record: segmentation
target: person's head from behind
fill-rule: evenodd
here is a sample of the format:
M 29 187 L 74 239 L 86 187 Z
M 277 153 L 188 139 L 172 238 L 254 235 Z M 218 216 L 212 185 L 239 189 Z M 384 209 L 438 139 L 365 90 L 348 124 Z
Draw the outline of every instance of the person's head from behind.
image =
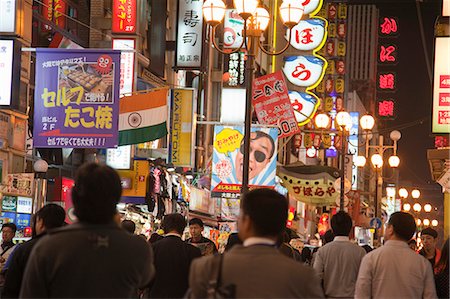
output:
M 62 227 L 65 223 L 65 218 L 66 216 L 65 211 L 60 205 L 50 203 L 46 205 L 36 212 L 35 225 L 36 236 L 48 230 L 57 228 Z
M 191 237 L 195 240 L 200 240 L 202 236 L 202 233 L 204 229 L 204 224 L 202 220 L 198 218 L 193 218 L 189 220 L 189 230 Z
M 136 226 L 134 222 L 130 220 L 126 219 L 121 222 L 121 227 L 126 231 L 132 234 L 136 233 L 135 232 Z
M 75 184 L 72 190 L 72 197 L 75 213 L 79 221 L 94 224 L 105 224 L 113 222 L 116 212 L 116 206 L 120 199 L 122 191 L 120 178 L 116 171 L 109 166 L 92 163 L 88 163 L 81 166 L 78 170 L 75 177 Z
M 438 235 L 437 231 L 429 227 L 424 229 L 421 232 L 421 238 L 423 245 L 424 249 L 427 251 L 434 251 L 436 248 L 437 243 Z
M 1 228 L 2 234 L 2 238 L 3 242 L 11 242 L 15 236 L 17 229 L 16 225 L 13 223 L 6 223 L 2 225 L 2 230 Z
M 169 214 L 165 215 L 162 221 L 162 228 L 166 234 L 169 233 L 175 233 L 181 235 L 182 235 L 187 224 L 185 219 L 183 215 L 176 213 L 172 213 L 174 214 Z
M 225 251 L 229 251 L 230 249 L 236 245 L 238 245 L 242 244 L 242 242 L 239 238 L 238 233 L 231 233 L 228 237 L 227 243 L 225 247 Z
M 272 189 L 255 189 L 244 194 L 241 200 L 241 209 L 238 223 L 239 229 L 239 238 L 244 241 L 250 237 L 264 237 L 276 240 L 285 228 L 288 214 L 288 203 L 287 198 Z
M 352 220 L 350 216 L 350 215 L 343 211 L 340 211 L 334 215 L 331 219 L 331 225 L 333 232 L 334 236 L 349 236 L 350 233 L 353 226 Z
M 390 217 L 385 230 L 384 236 L 385 240 L 399 240 L 407 242 L 413 237 L 416 230 L 416 224 L 414 218 L 411 214 L 404 212 L 394 212 Z
M 415 239 L 412 239 L 408 241 L 408 245 L 412 250 L 416 251 L 417 249 L 417 244 Z

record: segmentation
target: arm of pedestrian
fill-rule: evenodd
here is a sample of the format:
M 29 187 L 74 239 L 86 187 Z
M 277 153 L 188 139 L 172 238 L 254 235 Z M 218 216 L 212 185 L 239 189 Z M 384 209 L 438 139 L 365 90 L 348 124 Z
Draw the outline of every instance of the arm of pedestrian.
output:
M 52 261 L 47 259 L 49 256 L 41 251 L 40 244 L 37 244 L 32 251 L 26 267 L 20 292 L 20 298 L 49 298 L 50 296 L 49 288 L 47 284 L 49 280 L 46 270 Z
M 433 299 L 437 298 L 436 288 L 433 271 L 431 265 L 428 261 L 424 261 L 426 270 L 425 271 L 426 275 L 424 283 L 424 289 L 423 298 L 426 299 Z

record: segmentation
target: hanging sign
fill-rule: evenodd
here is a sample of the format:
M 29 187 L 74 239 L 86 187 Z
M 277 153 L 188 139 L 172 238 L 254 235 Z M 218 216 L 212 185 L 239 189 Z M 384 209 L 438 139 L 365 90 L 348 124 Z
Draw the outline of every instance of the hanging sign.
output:
M 289 98 L 294 111 L 295 116 L 299 126 L 302 126 L 310 121 L 316 112 L 320 104 L 319 100 L 314 94 L 295 91 L 289 91 Z
M 114 50 L 126 50 L 121 52 L 120 65 L 120 78 L 119 85 L 120 89 L 119 91 L 120 95 L 132 93 L 134 84 L 134 66 L 135 56 L 134 52 L 135 46 L 135 39 L 112 39 L 112 46 Z
M 224 37 L 223 41 L 224 45 L 224 48 L 239 48 L 243 41 L 243 34 L 242 34 L 244 27 L 244 19 L 239 15 L 235 9 L 227 9 L 226 12 L 224 22 Z
M 120 34 L 134 34 L 136 31 L 136 18 L 137 12 L 136 14 L 137 5 L 136 0 L 113 0 L 112 19 L 112 32 Z
M 290 44 L 296 49 L 303 51 L 310 51 L 318 49 L 322 47 L 325 41 L 327 27 L 326 29 L 327 22 L 324 20 L 315 18 L 301 21 L 291 29 L 291 37 Z M 285 38 L 287 39 L 289 35 L 287 31 Z
M 119 66 L 120 52 L 104 50 L 82 50 L 48 49 L 39 48 L 36 52 L 36 77 L 41 79 L 36 81 L 34 108 L 33 146 L 37 147 L 70 148 L 109 148 L 118 146 L 118 103 L 119 90 L 117 86 L 120 71 Z
M 303 14 L 307 14 L 314 15 L 319 11 L 322 6 L 323 0 L 303 0 L 303 2 L 301 3 L 304 9 Z
M 2 10 L 0 14 L 0 33 L 14 33 L 15 31 L 16 19 L 16 0 L 0 0 L 0 6 Z
M 253 103 L 258 120 L 261 124 L 274 125 L 278 125 L 278 137 L 282 138 L 297 134 L 300 131 L 290 102 L 286 83 L 281 71 L 277 71 L 277 72 L 254 79 L 252 89 L 252 95 Z
M 285 63 L 283 67 L 283 72 L 288 80 L 288 81 L 297 86 L 301 87 L 305 87 L 314 88 L 320 82 L 323 77 L 325 70 L 327 66 L 327 62 L 323 58 L 314 56 L 289 56 L 284 58 Z
M 212 170 L 211 190 L 213 197 L 239 198 L 240 194 L 243 172 L 243 137 L 244 127 L 215 126 L 214 133 L 213 163 Z M 275 128 L 263 128 L 259 127 L 251 129 L 250 143 L 249 182 L 249 187 L 268 187 L 273 188 L 275 185 L 275 176 L 277 156 L 277 150 L 278 130 Z
M 201 58 L 203 42 L 202 38 L 203 24 L 202 8 L 203 2 L 201 1 L 194 1 L 178 0 L 178 22 L 177 39 L 176 62 L 176 67 L 180 69 L 186 68 L 189 69 L 197 69 L 201 67 Z
M 433 98 L 433 109 L 432 132 L 435 133 L 442 133 L 446 134 L 450 133 L 450 59 L 448 53 L 450 53 L 450 37 L 437 37 L 435 47 L 435 60 L 434 75 Z
M 33 195 L 34 185 L 34 173 L 18 173 L 14 174 L 8 174 L 6 181 L 2 188 L 0 192 L 8 194 L 20 196 L 24 196 L 28 197 Z
M 12 100 L 12 96 L 13 66 L 14 40 L 0 40 L 0 106 L 5 106 L 10 105 Z

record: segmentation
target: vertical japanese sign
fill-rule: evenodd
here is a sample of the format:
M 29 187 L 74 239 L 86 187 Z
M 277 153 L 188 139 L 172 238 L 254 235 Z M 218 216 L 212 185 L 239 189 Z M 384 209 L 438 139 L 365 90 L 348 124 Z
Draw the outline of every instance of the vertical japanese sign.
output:
M 96 50 L 36 49 L 36 77 L 41 79 L 36 81 L 34 108 L 34 119 L 33 142 L 35 147 L 84 148 L 109 148 L 118 146 L 118 136 L 119 90 L 117 86 L 120 70 L 119 71 L 120 51 Z
M 134 84 L 134 73 L 135 55 L 133 51 L 135 48 L 135 39 L 112 39 L 112 46 L 114 50 L 126 50 L 121 52 L 120 67 L 119 93 L 120 95 L 132 93 Z
M 176 60 L 176 68 L 201 68 L 201 59 L 203 42 L 202 38 L 203 26 L 203 22 L 202 9 L 203 1 L 199 0 L 179 0 L 178 11 L 177 43 Z
M 2 9 L 0 13 L 0 33 L 14 33 L 15 31 L 16 17 L 16 1 L 14 0 L 0 0 L 0 6 Z
M 193 149 L 195 134 L 195 125 L 193 125 L 194 117 L 193 107 L 196 107 L 195 93 L 193 89 L 174 89 L 172 93 L 172 99 L 171 108 L 172 112 L 171 119 L 171 140 L 169 150 L 170 161 L 176 166 L 185 167 L 193 167 Z
M 213 163 L 212 172 L 211 189 L 213 197 L 232 198 L 239 198 L 241 187 L 243 171 L 243 137 L 244 127 L 215 126 L 214 133 Z M 277 155 L 277 146 L 278 130 L 275 128 L 251 128 L 250 145 L 249 180 L 250 187 L 265 187 L 274 188 L 275 184 L 275 179 Z
M 66 14 L 66 3 L 62 0 L 44 0 L 42 8 L 42 16 L 48 21 L 52 22 L 61 28 L 65 28 Z M 50 31 L 52 28 L 44 23 L 42 26 L 42 31 Z
M 113 0 L 112 19 L 112 32 L 120 34 L 128 34 L 126 33 L 132 34 L 136 32 L 136 0 Z
M 283 138 L 299 133 L 299 128 L 289 98 L 286 82 L 281 71 L 279 71 L 274 73 L 257 78 L 253 81 L 252 92 L 253 105 L 259 121 L 261 124 L 274 125 L 278 125 L 278 137 Z
M 437 37 L 435 47 L 434 83 L 433 94 L 433 107 L 432 130 L 433 133 L 450 133 L 450 59 L 449 55 L 450 51 L 450 37 Z
M 0 40 L 0 106 L 5 106 L 11 104 L 12 96 L 13 66 L 14 40 Z

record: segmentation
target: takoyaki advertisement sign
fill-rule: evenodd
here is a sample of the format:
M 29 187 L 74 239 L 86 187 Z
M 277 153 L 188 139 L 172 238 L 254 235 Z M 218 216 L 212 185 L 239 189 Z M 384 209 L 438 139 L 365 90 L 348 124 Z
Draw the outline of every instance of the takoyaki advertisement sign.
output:
M 120 70 L 120 51 L 89 50 L 43 49 L 36 49 L 36 84 L 34 102 L 34 116 L 33 143 L 35 147 L 82 148 L 108 148 L 117 147 L 118 143 L 119 84 Z
M 243 158 L 244 148 L 243 144 L 244 132 L 244 128 L 240 126 L 235 127 L 225 126 L 215 126 L 214 133 L 214 143 L 212 173 L 211 189 L 213 197 L 234 198 L 239 198 L 241 189 L 243 174 Z M 277 156 L 278 128 L 252 127 L 250 135 L 249 187 L 269 187 L 274 188 L 275 184 L 275 180 Z

